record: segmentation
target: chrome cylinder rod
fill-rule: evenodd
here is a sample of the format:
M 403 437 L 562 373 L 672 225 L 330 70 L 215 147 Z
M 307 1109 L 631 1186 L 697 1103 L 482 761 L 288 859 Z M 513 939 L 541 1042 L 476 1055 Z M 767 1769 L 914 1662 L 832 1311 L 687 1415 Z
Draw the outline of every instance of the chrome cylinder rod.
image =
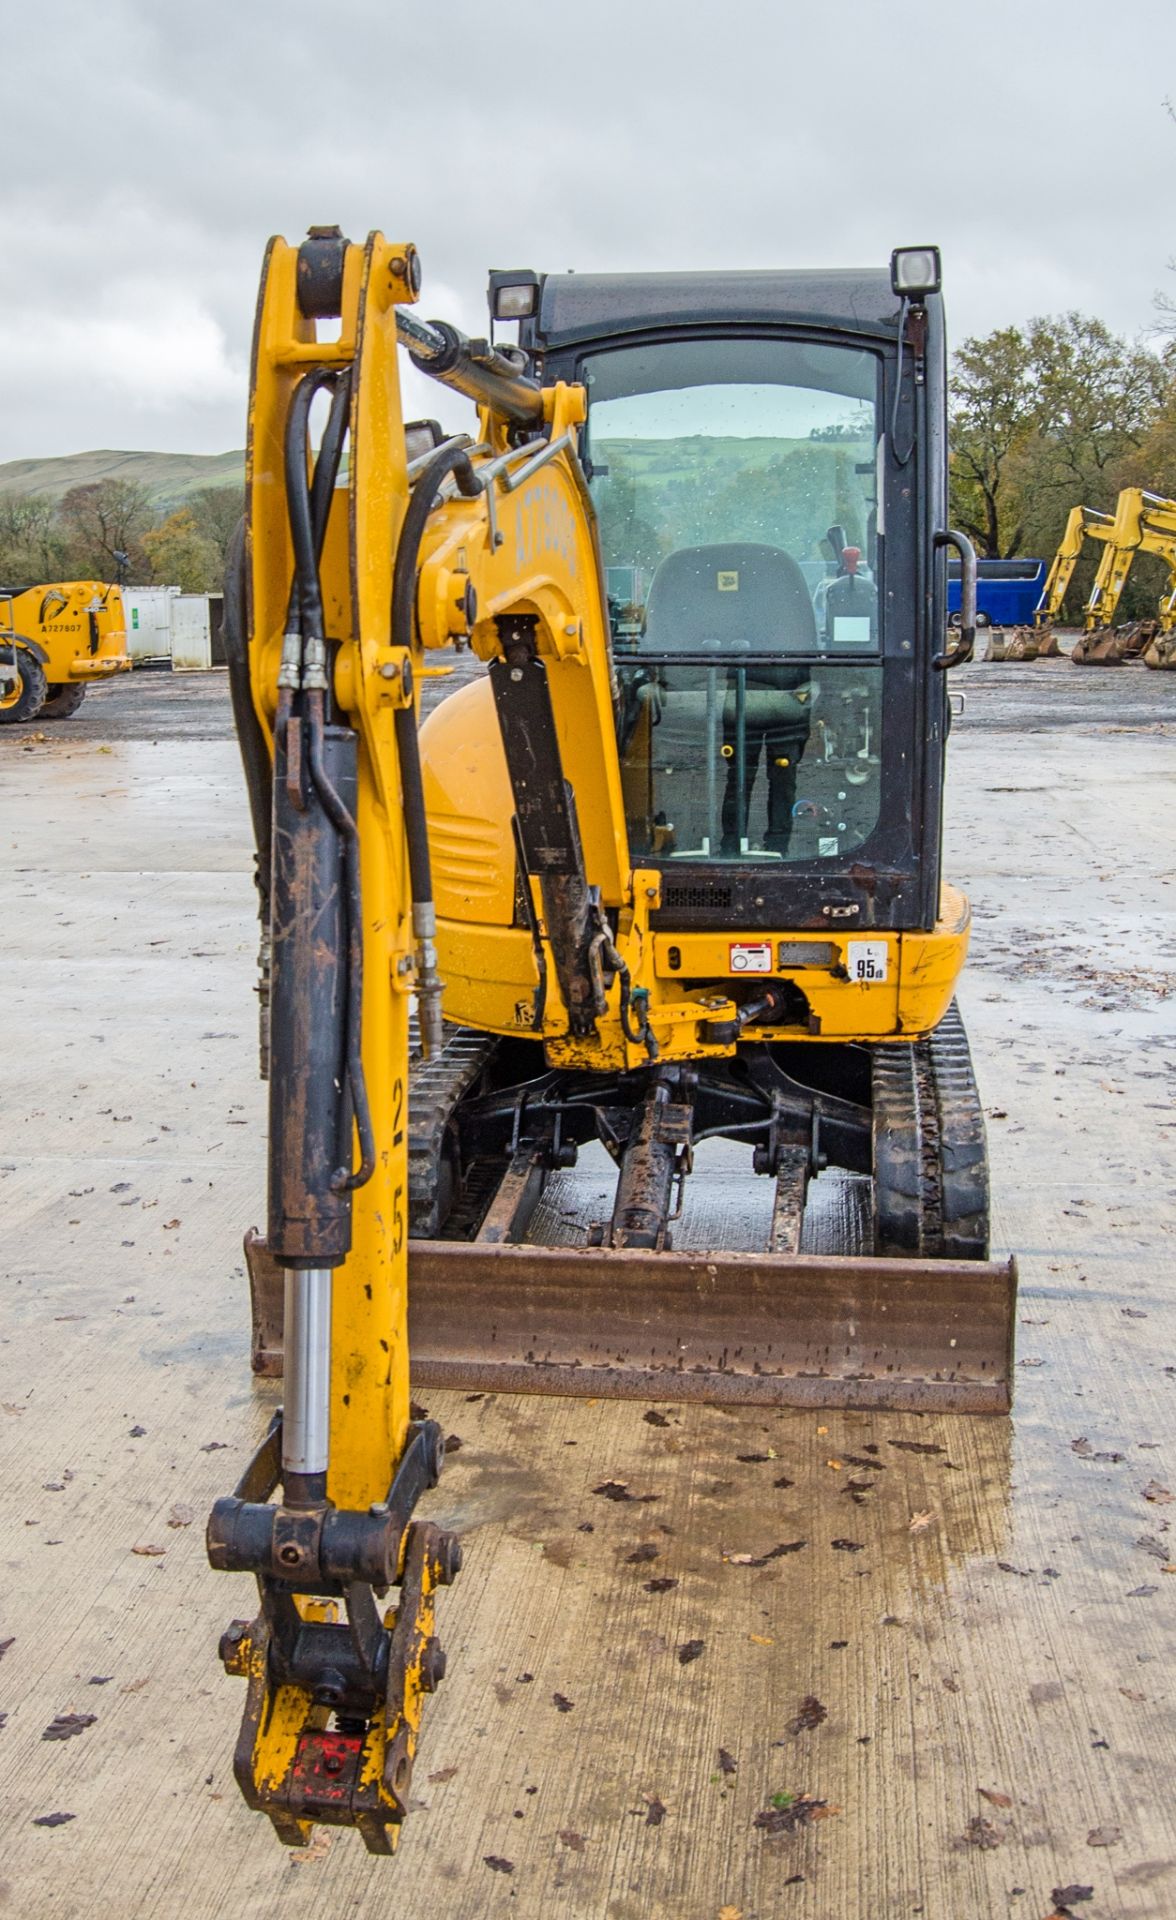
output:
M 282 1432 L 283 1482 L 287 1505 L 324 1497 L 329 1445 L 331 1302 L 332 1272 L 331 1268 L 299 1270 L 286 1269 L 284 1310 L 285 1386 Z

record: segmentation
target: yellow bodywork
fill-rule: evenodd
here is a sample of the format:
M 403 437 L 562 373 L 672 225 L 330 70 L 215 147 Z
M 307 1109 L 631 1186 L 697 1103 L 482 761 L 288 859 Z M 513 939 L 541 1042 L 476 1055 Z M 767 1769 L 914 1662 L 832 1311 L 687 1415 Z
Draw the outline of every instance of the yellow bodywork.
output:
M 104 679 L 131 666 L 126 646 L 126 619 L 119 587 L 92 580 L 37 585 L 12 596 L 0 595 L 0 666 L 11 658 L 10 649 L 25 650 L 38 660 L 51 689 Z M 0 711 L 15 705 L 19 697 L 19 688 L 0 685 Z
M 618 1018 L 600 1021 L 600 1038 L 570 1039 L 566 1010 L 556 993 L 546 995 L 541 1029 L 533 1023 L 539 975 L 530 929 L 516 923 L 512 792 L 488 684 L 480 680 L 457 691 L 429 717 L 422 730 L 441 971 L 446 983 L 445 1008 L 449 1019 L 503 1035 L 542 1033 L 551 1065 L 612 1069 L 646 1065 L 646 1050 L 624 1038 Z M 882 979 L 853 980 L 850 949 L 863 930 L 756 930 L 754 940 L 789 949 L 788 964 L 772 964 L 772 980 L 793 982 L 805 996 L 812 1016 L 802 1025 L 744 1029 L 745 1039 L 838 1041 L 918 1038 L 938 1024 L 950 1001 L 967 952 L 971 915 L 964 895 L 945 886 L 938 923 L 931 932 L 868 932 L 887 949 Z M 634 986 L 648 991 L 649 1014 L 664 1059 L 715 1058 L 732 1055 L 736 1047 L 709 1042 L 701 1024 L 731 1014 L 723 983 L 738 976 L 730 957 L 739 928 L 719 932 L 649 932 L 649 914 L 659 901 L 661 874 L 637 868 L 624 888 L 617 947 L 628 964 Z M 586 757 L 585 726 L 575 727 L 576 704 L 588 689 L 552 676 L 553 704 L 566 723 L 561 733 Z M 591 799 L 598 787 L 577 787 L 591 802 L 581 808 L 586 842 L 592 828 L 606 845 L 624 829 L 623 808 L 611 813 Z M 596 748 L 603 760 L 615 738 L 610 711 L 598 724 Z M 543 932 L 540 890 L 533 883 L 533 910 Z M 685 982 L 708 981 L 703 994 Z

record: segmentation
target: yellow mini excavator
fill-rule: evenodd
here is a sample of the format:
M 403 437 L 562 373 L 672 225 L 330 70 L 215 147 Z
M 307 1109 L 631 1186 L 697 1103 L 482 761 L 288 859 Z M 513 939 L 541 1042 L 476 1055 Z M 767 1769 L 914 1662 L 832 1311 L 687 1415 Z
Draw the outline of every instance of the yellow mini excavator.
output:
M 1142 656 L 1147 665 L 1158 668 L 1176 667 L 1176 502 L 1137 487 L 1121 490 L 1109 534 L 1084 612 L 1084 631 L 1070 658 L 1076 664 L 1117 664 Z M 1115 625 L 1115 618 L 1125 585 L 1138 553 L 1149 553 L 1165 561 L 1169 573 L 1165 588 L 1159 598 L 1156 617 Z
M 1061 651 L 1053 625 L 1061 614 L 1074 572 L 1086 540 L 1108 542 L 1113 534 L 1114 516 L 1083 506 L 1075 506 L 1069 512 L 1062 538 L 1050 566 L 1031 625 L 1018 627 L 1000 637 L 994 635 L 986 657 L 993 661 L 1026 661 L 1059 655 Z
M 887 271 L 491 276 L 488 340 L 414 317 L 421 268 L 413 246 L 314 228 L 302 246 L 270 243 L 257 310 L 249 418 L 247 523 L 230 566 L 225 619 L 232 692 L 258 846 L 264 1047 L 270 1097 L 268 1232 L 249 1236 L 257 1370 L 285 1373 L 284 1412 L 207 1531 L 212 1565 L 256 1578 L 258 1611 L 226 1630 L 221 1658 L 247 1685 L 235 1770 L 246 1798 L 294 1846 L 320 1821 L 358 1828 L 373 1851 L 392 1852 L 405 1814 L 423 1701 L 444 1675 L 434 1599 L 461 1567 L 457 1540 L 416 1511 L 443 1463 L 441 1427 L 412 1411 L 413 1381 L 492 1390 L 997 1413 L 1009 1407 L 1015 1269 L 989 1259 L 984 1124 L 953 994 L 968 943 L 969 903 L 940 873 L 948 669 L 972 654 L 976 571 L 970 545 L 946 525 L 945 352 L 938 249 L 899 249 Z M 402 418 L 397 347 L 479 409 L 469 435 Z M 437 652 L 474 669 L 418 730 L 420 688 Z M 963 625 L 947 645 L 945 547 L 962 555 Z

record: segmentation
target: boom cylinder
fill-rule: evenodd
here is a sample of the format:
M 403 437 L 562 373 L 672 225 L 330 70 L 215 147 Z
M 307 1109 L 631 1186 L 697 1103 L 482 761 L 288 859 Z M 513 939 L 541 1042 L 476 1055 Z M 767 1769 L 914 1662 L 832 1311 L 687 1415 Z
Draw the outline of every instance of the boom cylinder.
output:
M 519 426 L 541 426 L 543 419 L 543 401 L 539 385 L 521 372 L 511 359 L 484 340 L 471 340 L 458 329 L 443 321 L 423 322 L 403 306 L 396 312 L 398 338 L 409 350 L 414 363 L 422 371 Z
M 274 1258 L 289 1270 L 335 1268 L 345 1260 L 351 1246 L 351 1197 L 339 1177 L 351 1170 L 352 1106 L 346 1089 L 347 955 L 348 930 L 343 842 L 311 778 L 304 718 L 295 715 L 278 732 L 275 743 L 271 945 L 272 949 L 268 1239 Z M 357 743 L 353 729 L 328 725 L 322 732 L 322 766 L 328 780 L 354 818 L 357 789 Z

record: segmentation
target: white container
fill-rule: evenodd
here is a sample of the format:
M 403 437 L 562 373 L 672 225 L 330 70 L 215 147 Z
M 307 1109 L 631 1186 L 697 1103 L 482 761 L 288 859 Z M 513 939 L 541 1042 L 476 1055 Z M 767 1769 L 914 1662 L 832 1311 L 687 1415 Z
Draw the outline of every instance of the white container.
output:
M 163 586 L 125 586 L 121 589 L 126 618 L 128 652 L 135 666 L 149 662 L 168 662 L 172 654 L 172 604 L 180 594 L 179 587 Z
M 171 662 L 174 671 L 202 671 L 211 668 L 212 658 L 209 596 L 205 594 L 176 594 L 171 603 Z

